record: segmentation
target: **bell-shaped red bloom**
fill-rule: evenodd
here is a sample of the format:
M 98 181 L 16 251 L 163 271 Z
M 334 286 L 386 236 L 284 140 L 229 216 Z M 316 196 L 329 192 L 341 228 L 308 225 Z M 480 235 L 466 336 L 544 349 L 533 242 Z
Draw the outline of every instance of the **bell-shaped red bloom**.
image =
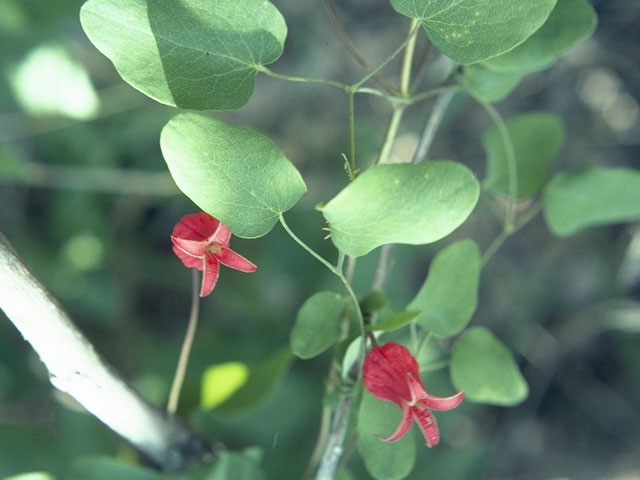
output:
M 427 446 L 431 447 L 436 445 L 439 441 L 439 433 L 436 421 L 429 409 L 449 410 L 459 405 L 463 399 L 463 392 L 459 391 L 456 395 L 444 398 L 433 396 L 426 391 L 420 379 L 417 361 L 404 346 L 391 342 L 379 347 L 375 345 L 367 355 L 363 367 L 363 382 L 366 388 L 377 398 L 386 401 L 392 401 L 401 407 L 403 416 L 400 425 L 391 436 L 380 439 L 390 442 L 396 441 L 405 435 L 410 428 L 413 420 L 417 422 L 425 438 Z
M 171 237 L 174 252 L 182 261 L 187 268 L 195 268 L 203 272 L 203 279 L 200 292 L 201 297 L 207 296 L 214 288 L 219 275 L 219 263 L 244 272 L 252 272 L 257 269 L 256 265 L 246 259 L 229 248 L 231 233 L 228 227 L 217 219 L 206 213 L 202 212 L 184 216 L 174 228 Z

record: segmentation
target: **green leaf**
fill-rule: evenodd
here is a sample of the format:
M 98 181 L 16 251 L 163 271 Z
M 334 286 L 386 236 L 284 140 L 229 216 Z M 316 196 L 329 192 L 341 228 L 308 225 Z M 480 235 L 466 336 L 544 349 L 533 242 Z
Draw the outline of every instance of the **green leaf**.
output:
M 160 475 L 151 469 L 123 464 L 114 459 L 107 457 L 84 457 L 73 463 L 71 478 L 75 480 L 112 480 L 116 479 L 123 480 L 161 480 Z
M 80 13 L 81 24 L 86 34 L 99 51 L 111 60 L 118 72 L 126 82 L 158 102 L 181 108 L 221 110 L 239 108 L 247 102 L 252 93 L 258 67 L 274 62 L 282 53 L 287 30 L 283 17 L 271 3 L 265 0 L 185 0 L 168 2 L 163 0 L 89 0 L 83 6 Z
M 408 305 L 407 309 L 422 311 L 417 320 L 421 326 L 438 337 L 445 338 L 460 332 L 470 321 L 476 309 L 478 297 L 478 292 L 481 264 L 479 248 L 473 240 L 465 239 L 452 244 L 440 251 L 432 261 L 427 278 L 416 296 Z
M 528 198 L 537 194 L 548 179 L 548 167 L 551 161 L 558 153 L 564 141 L 564 126 L 562 120 L 555 115 L 544 112 L 531 112 L 512 118 L 505 122 L 508 131 L 512 142 L 515 156 L 517 183 L 516 197 L 520 199 Z M 485 187 L 497 194 L 509 196 L 508 166 L 504 143 L 497 127 L 492 127 L 483 134 L 483 144 L 487 157 L 487 173 L 485 181 Z
M 588 227 L 640 220 L 640 171 L 626 168 L 611 168 L 589 167 L 577 171 L 558 173 L 545 188 L 543 204 L 543 213 L 548 227 L 553 234 L 560 237 L 566 237 Z
M 201 400 L 200 404 L 203 409 L 212 409 L 221 404 L 230 397 L 246 383 L 249 377 L 250 371 L 246 364 L 240 362 L 228 362 L 220 364 L 214 365 L 207 368 L 202 376 L 201 389 Z
M 450 373 L 453 384 L 464 391 L 465 399 L 474 402 L 505 406 L 513 406 L 523 401 L 528 396 L 528 386 L 510 352 L 489 330 L 483 327 L 475 327 L 467 330 L 454 346 L 452 350 Z
M 31 472 L 9 477 L 5 477 L 1 480 L 56 480 L 53 476 L 48 473 L 42 472 Z
M 388 316 L 376 324 L 368 326 L 366 331 L 393 331 L 403 327 L 408 324 L 422 313 L 419 311 L 405 311 Z
M 518 85 L 522 77 L 522 74 L 497 72 L 488 69 L 481 65 L 473 65 L 464 66 L 463 75 L 458 77 L 459 82 L 476 96 L 487 102 L 493 103 L 501 101 L 509 95 Z
M 381 310 L 387 306 L 389 302 L 388 299 L 384 293 L 377 291 L 372 291 L 359 301 L 360 307 L 363 314 L 375 312 Z
M 215 409 L 217 413 L 227 413 L 229 414 L 252 409 L 262 403 L 280 383 L 287 372 L 294 358 L 289 349 L 290 348 L 282 348 L 269 357 L 257 364 L 251 366 L 248 379 L 235 393 L 222 404 Z
M 290 209 L 307 190 L 301 175 L 272 141 L 262 135 L 247 128 L 230 125 L 218 119 L 194 113 L 182 113 L 170 120 L 162 130 L 160 142 L 163 155 L 178 187 L 203 210 L 224 222 L 236 236 L 248 238 L 259 237 L 269 232 L 278 220 L 280 214 Z
M 339 340 L 341 333 L 341 320 L 344 304 L 341 295 L 327 291 L 315 294 L 305 301 L 298 313 L 290 338 L 291 349 L 296 356 L 305 359 L 313 358 L 326 350 Z
M 479 196 L 479 184 L 471 171 L 461 164 L 449 161 L 432 161 L 422 164 L 382 164 L 369 169 L 360 175 L 325 206 L 322 211 L 330 226 L 332 240 L 338 249 L 347 255 L 356 257 L 364 255 L 380 245 L 389 243 L 422 244 L 434 242 L 448 235 L 465 221 L 475 206 Z
M 496 71 L 522 74 L 533 71 L 543 69 L 551 65 L 556 59 L 594 31 L 597 23 L 597 16 L 593 8 L 587 0 L 559 0 L 545 24 L 522 44 L 507 53 L 487 60 L 484 64 L 489 68 Z
M 357 423 L 358 437 L 357 448 L 364 461 L 366 467 L 371 476 L 378 480 L 399 480 L 405 478 L 412 470 L 415 462 L 416 452 L 416 442 L 413 435 L 407 435 L 395 442 L 390 443 L 382 441 L 378 436 L 387 436 L 393 433 L 400 423 L 401 415 L 401 409 L 393 403 L 379 400 L 366 390 L 364 390 Z
M 530 0 L 524 1 L 500 0 L 391 0 L 391 4 L 396 11 L 409 17 L 419 19 L 432 43 L 445 54 L 457 62 L 463 64 L 469 64 L 485 60 L 509 51 L 527 39 L 544 23 L 555 5 L 556 0 Z
M 211 473 L 205 476 L 203 480 L 261 480 L 265 478 L 255 460 L 249 455 L 242 453 L 237 453 L 226 451 L 221 451 Z
M 9 71 L 9 84 L 17 101 L 25 112 L 31 115 L 44 117 L 61 115 L 78 120 L 88 120 L 94 118 L 100 106 L 98 96 L 90 81 L 89 74 L 81 63 L 75 61 L 63 45 L 56 43 L 48 43 L 38 46 L 29 52 L 19 65 Z M 46 82 L 41 81 L 43 77 L 47 78 Z

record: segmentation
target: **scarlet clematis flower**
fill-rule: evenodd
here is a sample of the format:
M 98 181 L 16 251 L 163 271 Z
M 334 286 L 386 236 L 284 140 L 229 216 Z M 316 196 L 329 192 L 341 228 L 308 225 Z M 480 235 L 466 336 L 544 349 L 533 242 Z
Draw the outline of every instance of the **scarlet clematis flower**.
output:
M 244 272 L 252 272 L 257 269 L 256 265 L 246 259 L 229 248 L 231 233 L 228 227 L 217 219 L 203 212 L 184 216 L 174 228 L 171 237 L 174 252 L 182 261 L 187 268 L 195 268 L 204 273 L 200 293 L 201 297 L 207 296 L 214 288 L 219 275 L 219 263 Z
M 459 405 L 463 399 L 463 392 L 459 391 L 456 395 L 444 398 L 433 396 L 426 391 L 420 379 L 417 361 L 404 346 L 391 342 L 380 346 L 375 345 L 366 356 L 363 368 L 363 381 L 366 388 L 376 397 L 381 400 L 394 402 L 401 407 L 403 415 L 400 425 L 391 436 L 384 438 L 380 437 L 383 441 L 393 442 L 404 436 L 410 428 L 413 420 L 417 422 L 425 438 L 427 446 L 431 447 L 436 445 L 439 441 L 439 433 L 436 421 L 429 409 L 449 410 Z

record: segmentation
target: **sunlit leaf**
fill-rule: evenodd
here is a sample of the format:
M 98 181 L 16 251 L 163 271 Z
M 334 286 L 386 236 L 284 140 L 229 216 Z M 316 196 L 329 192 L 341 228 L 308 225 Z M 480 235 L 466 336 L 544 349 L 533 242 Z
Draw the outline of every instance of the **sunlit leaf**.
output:
M 542 112 L 530 112 L 510 119 L 505 122 L 514 149 L 517 187 L 516 196 L 521 199 L 530 197 L 538 193 L 548 178 L 548 168 L 551 161 L 558 153 L 564 141 L 564 125 L 561 119 L 553 114 Z M 485 182 L 485 188 L 501 195 L 509 196 L 509 181 L 507 157 L 504 142 L 497 127 L 492 127 L 483 134 L 483 144 L 487 157 L 487 172 Z
M 306 191 L 305 183 L 297 170 L 272 141 L 251 129 L 231 125 L 218 119 L 195 113 L 183 113 L 176 116 L 163 127 L 160 140 L 162 152 L 173 178 L 180 189 L 203 210 L 226 224 L 236 236 L 250 238 L 259 237 L 269 232 L 278 220 L 279 215 L 292 207 Z
M 55 480 L 55 477 L 48 473 L 44 472 L 33 472 L 31 473 L 27 473 L 21 474 L 14 476 L 9 477 L 5 477 L 1 480 Z
M 579 170 L 557 174 L 546 187 L 544 196 L 543 211 L 547 226 L 554 235 L 562 237 L 572 235 L 584 228 L 640 220 L 640 171 L 636 169 L 589 167 Z
M 223 413 L 233 413 L 248 410 L 257 406 L 266 400 L 273 391 L 281 382 L 288 370 L 294 358 L 288 347 L 277 351 L 269 357 L 260 362 L 250 366 L 249 376 L 243 386 L 224 402 L 216 408 L 216 412 Z
M 35 116 L 43 116 L 60 115 L 81 120 L 93 118 L 97 113 L 99 106 L 99 99 L 86 70 L 82 64 L 74 60 L 62 45 L 54 44 L 46 44 L 37 47 L 28 53 L 21 63 L 11 70 L 9 75 L 10 85 L 15 97 L 24 111 Z
M 372 394 L 364 390 L 357 421 L 358 439 L 357 447 L 368 471 L 377 480 L 399 480 L 405 478 L 412 470 L 415 462 L 416 452 L 416 441 L 413 436 L 409 434 L 392 443 L 383 441 L 378 437 L 391 435 L 396 429 L 400 423 L 401 415 L 401 410 L 395 403 L 382 401 L 376 398 Z
M 489 59 L 484 63 L 488 68 L 499 71 L 520 74 L 545 68 L 554 62 L 556 58 L 567 52 L 570 48 L 593 32 L 597 22 L 597 16 L 591 4 L 586 0 L 559 0 L 545 24 L 523 43 L 505 54 Z
M 344 305 L 341 295 L 333 292 L 326 291 L 317 293 L 304 302 L 299 311 L 293 328 L 291 332 L 290 342 L 293 353 L 299 357 L 305 359 L 313 358 L 328 349 L 341 337 L 341 321 Z
M 469 64 L 481 61 L 509 51 L 532 35 L 546 21 L 557 0 L 530 0 L 524 1 L 500 0 L 391 0 L 392 7 L 400 13 L 409 17 L 419 19 L 429 38 L 436 47 L 458 63 Z
M 230 397 L 245 384 L 249 377 L 250 370 L 244 363 L 238 362 L 228 362 L 221 364 L 213 365 L 207 368 L 202 376 L 201 389 L 201 399 L 200 404 L 203 409 L 212 409 L 221 404 Z
M 283 17 L 271 3 L 265 0 L 183 0 L 177 1 L 151 0 L 89 0 L 82 7 L 80 17 L 83 29 L 93 44 L 112 62 L 123 79 L 137 89 L 161 103 L 182 108 L 223 110 L 238 108 L 247 102 L 253 91 L 257 67 L 274 62 L 282 53 L 287 30 Z
M 473 173 L 466 167 L 458 163 L 447 161 L 432 161 L 422 164 L 382 164 L 365 171 L 346 187 L 321 210 L 330 225 L 332 240 L 339 250 L 350 256 L 362 256 L 378 246 L 389 243 L 422 244 L 434 242 L 448 235 L 465 221 L 475 206 L 479 193 L 479 185 Z
M 523 401 L 528 396 L 528 386 L 510 352 L 504 344 L 487 329 L 483 327 L 474 327 L 467 330 L 455 344 L 452 350 L 450 373 L 453 384 L 464 391 L 465 399 L 474 402 L 506 406 L 513 406 Z
M 417 321 L 421 326 L 438 337 L 444 338 L 454 335 L 463 329 L 471 319 L 477 306 L 479 281 L 481 267 L 480 252 L 478 247 L 473 240 L 465 239 L 450 245 L 439 252 L 432 261 L 426 280 L 414 299 L 408 304 L 407 309 L 421 311 Z

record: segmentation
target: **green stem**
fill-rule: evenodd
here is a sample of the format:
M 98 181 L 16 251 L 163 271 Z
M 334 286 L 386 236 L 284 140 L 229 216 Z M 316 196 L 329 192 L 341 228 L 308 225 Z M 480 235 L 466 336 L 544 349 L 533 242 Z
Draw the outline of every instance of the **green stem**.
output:
M 435 96 L 449 92 L 454 93 L 460 89 L 457 85 L 448 86 L 440 87 L 422 92 L 416 94 L 411 96 L 410 98 L 406 100 L 407 103 L 412 105 L 421 101 L 423 101 Z
M 335 87 L 348 92 L 350 86 L 344 83 L 332 80 L 319 78 L 310 78 L 280 74 L 275 72 L 263 65 L 255 65 L 256 70 L 274 78 L 292 82 L 303 83 L 322 84 Z
M 504 121 L 498 111 L 489 103 L 478 97 L 471 92 L 468 92 L 477 103 L 481 105 L 490 117 L 496 126 L 501 137 L 505 151 L 505 155 L 507 166 L 508 188 L 508 197 L 504 220 L 504 230 L 509 233 L 513 230 L 515 219 L 515 206 L 518 187 L 517 176 L 517 169 L 514 149 L 512 140 Z
M 381 149 L 377 162 L 379 164 L 388 163 L 395 140 L 405 109 L 404 107 L 397 106 L 394 110 L 386 133 L 384 142 Z
M 179 397 L 184 381 L 189 357 L 193 343 L 198 320 L 199 306 L 199 297 L 198 293 L 199 277 L 197 269 L 193 269 L 192 282 L 192 300 L 190 316 L 186 334 L 182 346 L 175 375 L 171 386 L 167 408 L 167 412 L 170 417 L 175 416 L 178 405 Z
M 352 182 L 355 177 L 356 173 L 356 153 L 355 130 L 355 117 L 354 98 L 354 94 L 353 90 L 348 92 L 349 116 L 349 140 L 350 156 L 351 172 L 350 179 Z
M 331 19 L 343 42 L 351 54 L 366 71 L 370 71 L 373 69 L 359 52 L 353 43 L 339 20 L 334 8 L 331 0 L 324 0 L 325 5 L 330 18 Z M 393 87 L 388 84 L 380 77 L 375 74 L 372 76 L 377 83 L 388 92 L 394 95 L 397 93 Z
M 426 124 L 413 157 L 412 159 L 412 163 L 419 163 L 427 160 L 427 156 L 437 130 L 440 125 L 446 109 L 454 95 L 454 90 L 448 90 L 437 99 Z
M 419 28 L 417 25 L 409 34 L 403 43 L 390 54 L 386 59 L 360 80 L 351 86 L 355 91 L 375 74 L 383 68 L 390 62 L 400 53 L 416 34 Z
M 412 19 L 410 24 L 409 33 L 409 40 L 406 46 L 405 53 L 402 66 L 401 75 L 400 94 L 404 97 L 408 97 L 409 92 L 411 69 L 415 49 L 416 35 L 410 35 L 416 28 L 418 24 L 418 19 Z
M 358 300 L 350 284 L 341 271 L 331 264 L 318 254 L 298 237 L 295 234 L 290 228 L 286 222 L 282 214 L 280 214 L 279 219 L 282 226 L 292 239 L 327 268 L 340 279 L 344 286 L 354 305 L 360 328 L 362 336 L 365 336 L 364 320 L 360 309 Z M 362 358 L 364 358 L 364 351 L 365 347 L 363 341 L 362 349 L 363 353 Z
M 504 243 L 508 238 L 529 223 L 539 213 L 542 208 L 541 203 L 537 203 L 521 216 L 518 222 L 516 222 L 510 230 L 504 230 L 496 237 L 483 254 L 481 259 L 481 263 L 483 267 L 485 266 L 497 251 Z

